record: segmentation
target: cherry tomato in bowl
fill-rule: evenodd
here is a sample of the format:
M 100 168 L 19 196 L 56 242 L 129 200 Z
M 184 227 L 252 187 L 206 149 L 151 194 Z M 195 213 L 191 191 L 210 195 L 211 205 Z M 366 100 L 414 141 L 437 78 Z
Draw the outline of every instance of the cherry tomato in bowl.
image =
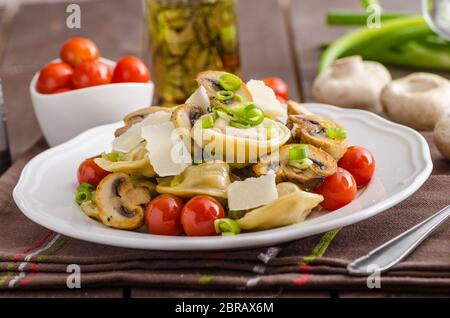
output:
M 213 197 L 205 195 L 199 195 L 190 199 L 184 206 L 181 215 L 181 222 L 185 233 L 189 236 L 208 236 L 217 235 L 214 226 L 214 221 L 224 217 L 224 210 L 221 204 Z
M 75 88 L 83 88 L 111 83 L 112 74 L 109 66 L 102 62 L 98 61 L 85 61 L 80 64 L 75 68 L 73 76 L 73 84 Z
M 353 176 L 349 172 L 342 168 L 338 167 L 337 171 L 333 175 L 326 177 L 323 183 L 314 190 L 314 192 L 323 195 L 324 199 L 321 203 L 321 206 L 325 209 L 329 211 L 333 211 L 342 207 L 351 202 L 355 198 L 357 190 L 355 178 L 354 180 Z
M 56 92 L 62 89 L 70 89 L 72 86 L 72 82 L 73 70 L 68 64 L 61 62 L 55 62 L 47 65 L 41 69 L 36 86 L 36 90 L 40 93 L 45 94 L 51 94 Z
M 269 86 L 274 92 L 277 97 L 281 100 L 287 101 L 289 98 L 288 86 L 285 81 L 280 78 L 276 77 L 268 77 L 263 80 L 266 86 Z
M 139 58 L 132 56 L 125 56 L 118 61 L 115 67 L 112 78 L 112 83 L 131 82 L 146 82 L 150 81 L 150 73 L 147 67 Z
M 104 177 L 111 173 L 103 169 L 96 164 L 94 159 L 98 157 L 94 157 L 90 158 L 84 160 L 80 165 L 78 169 L 77 177 L 79 184 L 84 183 L 88 183 L 96 187 Z
M 151 201 L 147 207 L 145 215 L 145 223 L 150 234 L 163 235 L 171 235 L 176 236 L 182 234 L 183 230 L 181 223 L 181 214 L 184 203 L 180 198 L 174 195 L 166 194 L 161 194 Z
M 75 67 L 85 61 L 94 61 L 98 59 L 100 55 L 99 51 L 95 43 L 89 39 L 83 38 L 73 38 L 65 42 L 60 52 L 60 56 L 61 60 L 73 67 Z
M 373 175 L 375 168 L 375 161 L 374 157 L 370 151 L 364 148 L 357 146 L 350 146 L 347 150 L 344 156 L 339 160 L 338 165 L 339 166 L 345 169 L 352 174 L 356 182 L 358 187 L 363 187 L 369 183 Z

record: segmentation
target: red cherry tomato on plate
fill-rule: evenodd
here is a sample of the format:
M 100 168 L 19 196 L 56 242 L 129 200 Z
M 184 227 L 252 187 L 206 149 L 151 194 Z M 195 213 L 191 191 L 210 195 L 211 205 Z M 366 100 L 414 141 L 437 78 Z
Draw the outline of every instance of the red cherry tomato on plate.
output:
M 355 198 L 357 190 L 356 183 L 353 177 L 349 172 L 342 168 L 338 167 L 337 172 L 334 174 L 325 178 L 324 182 L 313 191 L 324 196 L 324 200 L 321 202 L 321 206 L 325 209 L 329 211 L 333 211 L 340 208 L 349 203 Z
M 147 67 L 139 58 L 132 56 L 125 56 L 118 61 L 115 67 L 113 74 L 112 81 L 113 83 L 126 82 L 148 82 L 150 79 L 150 73 Z
M 145 221 L 149 234 L 166 235 L 171 235 L 176 236 L 181 234 L 183 230 L 181 223 L 181 213 L 184 203 L 180 198 L 174 195 L 166 194 L 158 196 L 149 203 L 146 210 Z
M 104 177 L 111 173 L 104 170 L 97 165 L 94 160 L 96 157 L 93 158 L 89 158 L 83 161 L 80 165 L 78 169 L 77 178 L 80 184 L 84 182 L 88 183 L 96 187 Z
M 42 68 L 40 72 L 36 87 L 37 91 L 43 94 L 49 94 L 53 93 L 58 90 L 71 87 L 72 83 L 73 69 L 69 65 L 65 63 L 60 62 L 58 63 L 51 63 Z
M 182 210 L 181 219 L 184 231 L 189 236 L 208 236 L 217 235 L 214 226 L 214 220 L 224 217 L 224 210 L 221 204 L 217 200 L 210 196 L 204 195 L 200 195 L 192 198 L 186 203 Z
M 94 86 L 98 85 L 109 84 L 111 81 L 111 76 L 112 76 L 110 68 L 105 64 L 99 61 L 85 61 L 80 64 L 75 68 L 73 76 L 73 83 L 75 88 L 82 88 Z
M 276 77 L 268 77 L 270 78 L 265 78 L 264 81 L 265 85 L 271 87 L 277 97 L 281 97 L 284 101 L 289 99 L 288 86 L 285 81 L 280 78 Z
M 345 169 L 352 174 L 356 182 L 358 187 L 363 187 L 369 183 L 373 175 L 375 168 L 375 160 L 373 156 L 370 151 L 364 148 L 357 146 L 350 146 L 347 150 L 344 156 L 339 160 L 338 165 L 339 166 Z
M 84 38 L 73 38 L 65 42 L 60 52 L 60 56 L 61 60 L 75 68 L 84 61 L 93 61 L 98 59 L 100 55 L 99 51 L 97 47 L 94 42 L 88 39 Z

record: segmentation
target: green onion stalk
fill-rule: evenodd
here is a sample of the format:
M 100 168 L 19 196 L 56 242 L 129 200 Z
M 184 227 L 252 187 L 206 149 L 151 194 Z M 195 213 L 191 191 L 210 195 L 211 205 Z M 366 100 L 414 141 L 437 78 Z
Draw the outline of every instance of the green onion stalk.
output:
M 353 55 L 360 55 L 365 59 L 375 60 L 384 64 L 406 67 L 434 69 L 448 71 L 450 70 L 450 42 L 440 38 L 431 30 L 422 16 L 407 15 L 403 13 L 387 12 L 382 12 L 381 19 L 382 23 L 380 28 L 369 28 L 363 27 L 350 32 L 328 45 L 320 57 L 319 72 L 329 68 L 335 60 L 341 57 Z M 369 14 L 362 12 L 332 11 L 327 14 L 327 20 L 330 24 L 339 25 L 365 25 Z M 365 8 L 375 1 L 362 1 Z

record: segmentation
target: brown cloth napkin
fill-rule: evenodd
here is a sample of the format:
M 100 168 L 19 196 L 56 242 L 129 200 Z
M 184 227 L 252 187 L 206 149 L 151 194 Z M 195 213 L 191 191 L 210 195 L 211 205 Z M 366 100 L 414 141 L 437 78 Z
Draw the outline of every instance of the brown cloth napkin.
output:
M 44 142 L 39 142 L 9 169 L 0 179 L 0 289 L 18 288 L 67 288 L 67 281 L 74 282 L 74 268 L 81 270 L 81 287 L 120 285 L 177 288 L 248 289 L 288 289 L 367 290 L 367 279 L 363 277 L 352 277 L 346 274 L 346 265 L 351 261 L 406 230 L 450 203 L 450 163 L 444 160 L 435 148 L 430 132 L 425 134 L 431 149 L 434 166 L 433 174 L 420 190 L 400 204 L 372 218 L 347 227 L 280 245 L 241 251 L 185 252 L 144 251 L 99 245 L 70 238 L 48 230 L 27 219 L 18 209 L 13 201 L 11 193 L 23 167 L 30 158 L 47 147 Z M 443 224 L 407 258 L 381 277 L 381 289 L 388 290 L 450 292 L 450 222 Z

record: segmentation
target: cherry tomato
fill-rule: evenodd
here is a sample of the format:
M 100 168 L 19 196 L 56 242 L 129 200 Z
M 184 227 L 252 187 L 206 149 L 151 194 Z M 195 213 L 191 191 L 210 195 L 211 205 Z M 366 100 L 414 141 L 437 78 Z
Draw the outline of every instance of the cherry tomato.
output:
M 36 87 L 37 91 L 43 94 L 50 94 L 60 89 L 67 88 L 71 88 L 72 84 L 73 69 L 69 65 L 65 63 L 60 62 L 58 63 L 51 63 L 42 68 L 40 72 Z
M 145 221 L 149 234 L 166 235 L 171 235 L 176 236 L 181 234 L 183 230 L 181 223 L 181 213 L 184 203 L 180 198 L 174 195 L 166 194 L 158 196 L 150 202 L 150 203 L 147 207 L 145 217 Z
M 132 56 L 125 56 L 118 61 L 116 65 L 113 73 L 112 82 L 116 83 L 121 82 L 148 82 L 150 79 L 150 75 L 149 71 L 147 67 L 139 58 Z
M 88 39 L 84 38 L 73 38 L 65 42 L 60 52 L 60 56 L 61 60 L 75 68 L 84 61 L 93 61 L 98 59 L 100 55 L 99 51 L 95 43 Z
M 75 68 L 73 76 L 73 83 L 75 88 L 82 88 L 94 86 L 98 85 L 109 84 L 111 81 L 111 76 L 112 76 L 110 68 L 105 64 L 99 61 L 85 61 L 80 64 Z
M 342 168 L 338 167 L 337 172 L 334 174 L 325 178 L 324 182 L 313 191 L 324 196 L 324 201 L 320 202 L 323 208 L 329 211 L 333 211 L 340 208 L 345 205 L 351 202 L 355 198 L 357 189 L 355 181 L 353 177 L 349 172 Z
M 363 187 L 369 183 L 373 175 L 375 168 L 375 160 L 371 152 L 364 148 L 357 146 L 350 146 L 347 150 L 344 156 L 339 160 L 338 165 L 339 166 L 345 169 L 352 174 L 356 182 L 358 187 Z
M 181 216 L 181 221 L 185 233 L 189 236 L 209 236 L 216 235 L 214 224 L 215 219 L 224 218 L 224 210 L 221 204 L 215 198 L 205 195 L 200 195 L 194 197 L 187 202 L 183 208 Z
M 265 85 L 269 86 L 274 92 L 276 96 L 280 97 L 285 100 L 289 100 L 288 86 L 285 81 L 280 78 L 276 77 L 268 77 L 270 78 L 265 78 L 264 81 Z
M 80 165 L 78 169 L 77 178 L 80 184 L 84 182 L 88 183 L 96 187 L 104 177 L 111 173 L 104 170 L 97 165 L 94 160 L 94 159 L 98 157 L 92 157 L 94 158 L 89 158 L 83 161 Z

